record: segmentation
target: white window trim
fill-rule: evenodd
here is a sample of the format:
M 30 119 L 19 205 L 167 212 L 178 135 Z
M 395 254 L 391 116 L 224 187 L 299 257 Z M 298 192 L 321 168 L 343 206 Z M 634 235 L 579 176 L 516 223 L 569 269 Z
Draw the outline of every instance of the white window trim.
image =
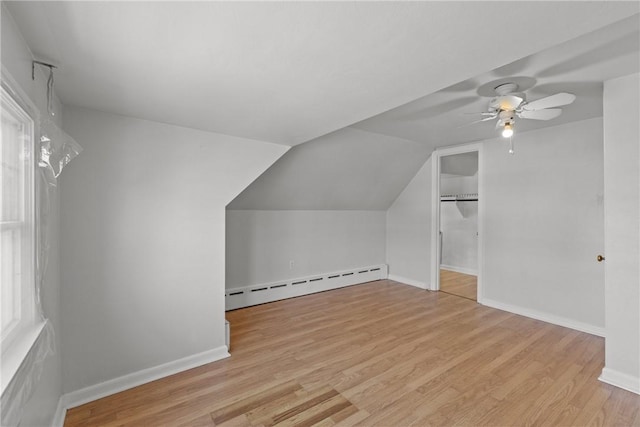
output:
M 36 167 L 35 120 L 29 113 L 9 91 L 2 87 L 1 94 L 3 101 L 28 127 L 23 135 L 27 136 L 29 140 L 25 146 L 28 157 L 24 162 L 23 171 L 22 206 L 20 206 L 20 219 L 14 222 L 2 225 L 3 231 L 9 229 L 19 230 L 21 235 L 20 256 L 21 264 L 24 264 L 21 270 L 20 289 L 20 299 L 16 303 L 14 308 L 20 316 L 15 325 L 1 337 L 3 354 L 6 348 L 10 347 L 13 341 L 30 327 L 35 315 L 35 298 L 36 236 Z
M 27 328 L 25 328 L 19 336 L 15 338 L 11 345 L 2 355 L 2 360 L 0 366 L 0 394 L 4 393 L 7 387 L 13 379 L 42 332 L 47 321 L 39 321 Z
M 38 184 L 36 179 L 37 159 L 38 154 L 36 140 L 39 117 L 38 110 L 10 76 L 3 67 L 2 72 L 2 89 L 11 101 L 19 107 L 32 120 L 31 135 L 31 161 L 29 166 L 30 188 L 30 220 L 33 227 L 33 233 L 31 237 L 31 267 L 27 287 L 27 295 L 23 295 L 23 300 L 20 308 L 27 311 L 22 314 L 28 316 L 29 320 L 23 322 L 2 341 L 2 347 L 0 357 L 0 395 L 4 393 L 27 357 L 43 330 L 47 322 L 38 319 L 35 301 L 36 283 L 36 255 L 38 250 L 37 233 L 38 228 L 36 211 L 38 207 L 37 197 L 38 191 Z M 28 300 L 24 301 L 25 296 Z

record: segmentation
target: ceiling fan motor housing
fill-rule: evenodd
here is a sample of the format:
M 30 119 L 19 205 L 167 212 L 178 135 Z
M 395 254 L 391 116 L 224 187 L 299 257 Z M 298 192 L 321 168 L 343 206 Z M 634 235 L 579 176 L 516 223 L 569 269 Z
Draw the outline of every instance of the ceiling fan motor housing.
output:
M 489 110 L 491 111 L 498 112 L 508 110 L 516 110 L 520 104 L 526 100 L 524 93 L 516 93 L 519 87 L 516 83 L 505 83 L 493 88 L 497 96 L 491 99 L 489 103 Z
M 517 109 L 520 104 L 524 101 L 524 97 L 519 95 L 512 94 L 510 95 L 504 95 L 495 97 L 490 100 L 488 105 L 489 111 L 494 112 L 509 111 L 513 111 Z
M 518 89 L 518 85 L 515 83 L 504 83 L 494 88 L 495 92 L 498 96 L 502 96 L 515 93 Z
M 498 118 L 498 122 L 500 126 L 503 126 L 508 123 L 513 124 L 515 120 L 515 112 L 512 110 L 503 110 L 499 112 Z

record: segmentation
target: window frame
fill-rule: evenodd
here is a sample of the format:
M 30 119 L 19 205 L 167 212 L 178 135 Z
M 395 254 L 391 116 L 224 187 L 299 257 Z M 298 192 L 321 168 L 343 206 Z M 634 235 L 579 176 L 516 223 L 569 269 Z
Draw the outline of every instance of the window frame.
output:
M 36 174 L 37 166 L 36 124 L 38 117 L 34 110 L 3 81 L 0 91 L 1 109 L 7 108 L 12 116 L 18 120 L 26 127 L 21 136 L 25 141 L 19 149 L 25 157 L 21 165 L 23 170 L 21 174 L 22 183 L 19 218 L 12 224 L 2 224 L 2 232 L 7 229 L 20 230 L 20 278 L 18 286 L 14 286 L 14 291 L 19 288 L 19 299 L 14 295 L 14 310 L 17 304 L 18 317 L 12 326 L 0 334 L 0 344 L 2 357 L 9 351 L 31 331 L 36 323 L 36 299 L 37 236 L 38 228 L 36 211 L 38 207 Z

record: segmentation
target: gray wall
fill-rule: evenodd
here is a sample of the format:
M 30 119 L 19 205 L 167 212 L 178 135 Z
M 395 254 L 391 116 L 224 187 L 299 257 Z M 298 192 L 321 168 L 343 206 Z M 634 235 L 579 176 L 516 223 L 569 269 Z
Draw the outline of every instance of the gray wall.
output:
M 603 199 L 603 131 L 601 118 L 597 118 L 515 135 L 516 155 L 507 154 L 507 145 L 502 138 L 484 142 L 484 187 L 480 189 L 486 211 L 480 214 L 484 232 L 484 299 L 527 309 L 601 329 L 604 325 L 604 267 L 595 261 L 595 256 L 603 250 L 604 238 Z
M 603 267 L 606 268 L 606 322 L 605 369 L 602 374 L 607 380 L 640 393 L 640 250 L 639 231 L 640 211 L 640 138 L 638 126 L 640 111 L 638 100 L 640 73 L 604 82 L 604 126 L 605 167 L 606 259 Z
M 385 211 L 255 211 L 245 210 L 239 211 L 227 210 L 227 276 L 226 288 L 232 288 L 265 283 L 371 265 L 385 263 Z
M 425 289 L 429 286 L 431 266 L 431 205 L 432 201 L 431 188 L 432 158 L 430 157 L 394 202 L 387 212 L 387 262 L 389 266 L 389 275 L 391 279 L 414 285 Z
M 602 118 L 598 118 L 517 134 L 515 155 L 508 155 L 506 144 L 502 138 L 483 142 L 484 187 L 479 189 L 486 208 L 482 215 L 484 238 L 483 298 L 486 302 L 542 314 L 550 318 L 559 318 L 595 331 L 601 331 L 604 326 L 604 277 L 603 266 L 594 261 L 597 254 L 602 252 L 604 239 L 603 200 L 603 155 Z M 431 208 L 431 167 L 428 161 L 389 209 L 387 223 L 387 257 L 390 273 L 425 286 L 429 284 Z
M 63 390 L 68 392 L 219 347 L 224 345 L 225 205 L 281 155 L 288 147 L 120 116 L 79 108 L 66 108 L 63 127 L 85 148 L 82 155 L 66 169 L 62 181 L 62 296 Z
M 50 232 L 50 253 L 49 262 L 41 294 L 43 307 L 45 314 L 52 323 L 55 333 L 56 352 L 48 357 L 45 361 L 41 378 L 35 388 L 34 393 L 24 410 L 22 418 L 22 426 L 38 426 L 51 424 L 62 390 L 61 369 L 60 324 L 60 290 L 59 215 L 58 196 L 52 198 Z M 46 77 L 43 72 L 37 71 L 35 82 L 31 78 L 31 67 L 32 55 L 4 4 L 2 4 L 1 47 L 1 63 L 13 77 L 21 88 L 42 113 L 46 114 Z M 55 109 L 58 122 L 61 116 L 60 103 L 56 100 Z
M 478 260 L 478 202 L 468 201 L 464 202 L 442 202 L 440 208 L 440 229 L 442 232 L 442 243 L 441 268 L 468 274 L 477 274 Z
M 227 206 L 227 288 L 240 287 L 386 262 L 386 237 L 385 212 L 397 195 L 421 166 L 430 150 L 427 145 L 352 128 L 345 128 L 292 148 Z M 290 261 L 294 261 L 294 266 L 290 269 Z
M 442 233 L 442 244 L 441 267 L 469 274 L 477 274 L 478 262 L 478 201 L 473 201 L 459 202 L 441 202 L 440 207 L 440 229 Z M 478 178 L 477 173 L 472 176 L 454 176 L 441 174 L 440 186 L 442 195 L 478 193 Z M 477 172 L 477 152 L 474 152 L 476 161 L 474 168 Z M 440 159 L 454 158 L 461 155 L 452 155 Z

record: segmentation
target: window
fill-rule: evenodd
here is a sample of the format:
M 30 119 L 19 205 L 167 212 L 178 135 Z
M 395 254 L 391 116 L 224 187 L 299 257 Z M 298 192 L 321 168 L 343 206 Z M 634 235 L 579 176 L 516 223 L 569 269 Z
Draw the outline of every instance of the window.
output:
M 0 248 L 0 292 L 0 340 L 3 352 L 9 347 L 14 339 L 33 325 L 35 316 L 34 294 L 35 290 L 35 208 L 34 121 L 2 86 L 1 93 L 1 145 L 0 156 L 1 168 L 0 185 L 1 189 L 0 214 L 1 235 Z

